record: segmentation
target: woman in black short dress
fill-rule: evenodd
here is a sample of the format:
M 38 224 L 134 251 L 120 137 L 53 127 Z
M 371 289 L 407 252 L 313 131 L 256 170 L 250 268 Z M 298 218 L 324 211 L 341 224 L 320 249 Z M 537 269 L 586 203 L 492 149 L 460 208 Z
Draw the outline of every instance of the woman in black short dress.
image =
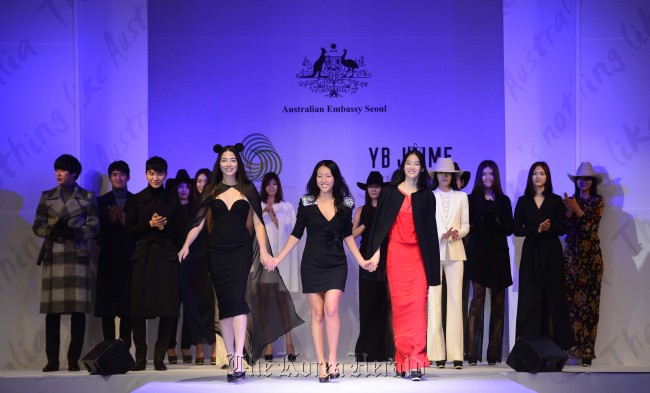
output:
M 308 235 L 301 263 L 301 277 L 303 290 L 308 296 L 311 313 L 311 331 L 319 366 L 319 382 L 328 382 L 330 378 L 338 378 L 340 374 L 337 365 L 337 349 L 340 326 L 338 311 L 340 298 L 345 286 L 347 275 L 347 260 L 343 247 L 344 240 L 355 259 L 363 267 L 373 271 L 377 266 L 363 260 L 352 235 L 352 212 L 354 201 L 336 163 L 330 160 L 323 160 L 316 164 L 307 186 L 307 194 L 301 197 L 297 214 L 296 225 L 283 249 L 276 259 L 276 264 L 281 262 L 286 255 L 297 245 L 306 227 Z M 324 350 L 324 336 L 327 337 L 329 355 L 326 362 Z

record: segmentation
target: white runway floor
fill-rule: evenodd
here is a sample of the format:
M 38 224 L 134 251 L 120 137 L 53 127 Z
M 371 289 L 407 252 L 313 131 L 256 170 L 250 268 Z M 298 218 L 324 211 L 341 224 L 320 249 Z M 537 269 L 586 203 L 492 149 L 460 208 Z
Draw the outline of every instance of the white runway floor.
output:
M 309 372 L 311 364 L 298 362 L 287 366 L 280 361 L 269 364 L 262 361 L 256 367 L 247 369 L 247 376 L 243 382 L 226 383 L 226 372 L 214 366 L 172 365 L 164 372 L 154 371 L 150 362 L 148 370 L 120 375 L 103 376 L 89 375 L 84 371 L 73 373 L 66 371 L 45 374 L 39 371 L 13 371 L 5 370 L 0 372 L 0 392 L 28 392 L 32 393 L 77 392 L 103 393 L 108 392 L 166 393 L 177 392 L 247 392 L 265 393 L 372 392 L 442 392 L 446 393 L 465 392 L 497 393 L 538 392 L 573 392 L 606 393 L 619 392 L 630 393 L 650 391 L 650 366 L 645 368 L 619 367 L 585 367 L 567 364 L 562 372 L 532 374 L 516 372 L 505 364 L 469 366 L 465 365 L 464 370 L 446 369 L 427 369 L 423 381 L 417 382 L 395 378 L 389 373 L 383 372 L 391 366 L 383 363 L 373 364 L 377 372 L 368 373 L 366 368 L 360 369 L 352 363 L 342 368 L 342 377 L 329 383 L 319 383 L 314 375 Z

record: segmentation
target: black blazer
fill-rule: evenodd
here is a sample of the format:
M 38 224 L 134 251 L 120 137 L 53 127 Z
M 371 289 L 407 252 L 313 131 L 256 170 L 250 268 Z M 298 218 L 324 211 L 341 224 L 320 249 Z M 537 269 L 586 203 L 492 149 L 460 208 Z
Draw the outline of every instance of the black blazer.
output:
M 131 258 L 133 265 L 131 311 L 131 316 L 135 318 L 151 318 L 161 316 L 178 317 L 180 306 L 178 249 L 177 245 L 181 232 L 176 226 L 177 205 L 174 199 L 164 188 L 157 202 L 149 187 L 145 189 L 132 196 L 127 203 L 125 225 L 125 235 L 136 242 L 135 250 Z M 167 223 L 162 231 L 149 226 L 149 222 L 154 212 L 167 218 Z
M 415 228 L 427 278 L 428 286 L 440 285 L 440 264 L 439 245 L 436 221 L 436 205 L 435 198 L 432 192 L 428 190 L 421 190 L 411 194 L 413 215 Z M 383 187 L 381 192 L 367 247 L 365 258 L 370 259 L 385 240 L 386 241 L 405 198 L 403 194 L 394 186 Z M 386 253 L 382 253 L 380 263 L 385 263 Z

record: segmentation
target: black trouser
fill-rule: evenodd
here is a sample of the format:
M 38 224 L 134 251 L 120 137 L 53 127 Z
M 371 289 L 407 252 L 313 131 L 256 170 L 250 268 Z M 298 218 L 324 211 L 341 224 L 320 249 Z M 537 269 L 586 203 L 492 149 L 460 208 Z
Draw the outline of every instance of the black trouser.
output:
M 193 338 L 189 328 L 189 324 L 186 319 L 185 314 L 182 319 L 181 338 L 181 350 L 190 350 L 191 345 L 200 343 Z M 170 335 L 170 339 L 168 345 L 168 349 L 175 349 L 177 345 L 177 341 L 176 339 L 178 328 L 178 317 L 172 327 L 172 331 Z
M 154 365 L 163 364 L 165 354 L 169 341 L 174 323 L 177 323 L 177 317 L 161 316 L 159 319 L 158 332 L 157 339 L 154 350 Z M 133 330 L 133 340 L 136 351 L 136 364 L 146 364 L 147 353 L 146 330 L 146 318 L 132 318 Z
M 80 358 L 84 341 L 86 319 L 84 313 L 75 312 L 71 314 L 71 339 L 67 354 L 68 364 L 77 363 Z M 46 347 L 45 349 L 48 362 L 59 363 L 60 332 L 60 322 L 62 314 L 56 313 L 48 313 L 46 316 Z
M 125 344 L 127 348 L 130 348 L 132 342 L 131 338 L 132 328 L 132 322 L 130 317 L 121 317 L 120 320 L 119 337 Z M 103 336 L 104 340 L 112 340 L 116 339 L 115 322 L 115 317 L 102 317 L 102 326 Z
M 466 350 L 467 358 L 471 360 L 482 360 L 482 355 L 484 324 L 484 308 L 486 291 L 486 287 L 476 282 L 472 282 L 473 296 L 469 313 L 468 326 L 468 346 Z M 501 362 L 502 358 L 502 347 L 504 327 L 505 305 L 505 288 L 497 290 L 490 290 L 491 296 L 491 307 L 489 327 L 489 338 L 487 352 L 487 362 L 492 363 Z

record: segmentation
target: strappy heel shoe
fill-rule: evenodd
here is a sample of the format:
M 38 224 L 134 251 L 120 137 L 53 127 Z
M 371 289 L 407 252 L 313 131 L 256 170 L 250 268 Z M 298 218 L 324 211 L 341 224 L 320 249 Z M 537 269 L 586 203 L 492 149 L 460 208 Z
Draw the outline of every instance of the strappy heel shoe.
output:
M 245 379 L 245 371 L 242 371 L 238 372 L 234 372 L 231 374 L 227 374 L 227 382 L 233 383 L 231 382 L 237 382 L 241 380 Z
M 335 372 L 329 373 L 329 378 L 332 379 L 336 379 L 340 377 L 340 373 L 338 370 L 338 368 L 334 368 Z M 327 366 L 327 370 L 329 370 L 333 366 L 328 364 Z
M 326 364 L 325 370 L 326 374 L 324 377 L 321 377 L 320 374 L 318 375 L 319 383 L 327 383 L 330 381 L 330 377 L 329 370 L 330 366 Z M 320 370 L 320 366 L 319 364 L 319 368 Z

